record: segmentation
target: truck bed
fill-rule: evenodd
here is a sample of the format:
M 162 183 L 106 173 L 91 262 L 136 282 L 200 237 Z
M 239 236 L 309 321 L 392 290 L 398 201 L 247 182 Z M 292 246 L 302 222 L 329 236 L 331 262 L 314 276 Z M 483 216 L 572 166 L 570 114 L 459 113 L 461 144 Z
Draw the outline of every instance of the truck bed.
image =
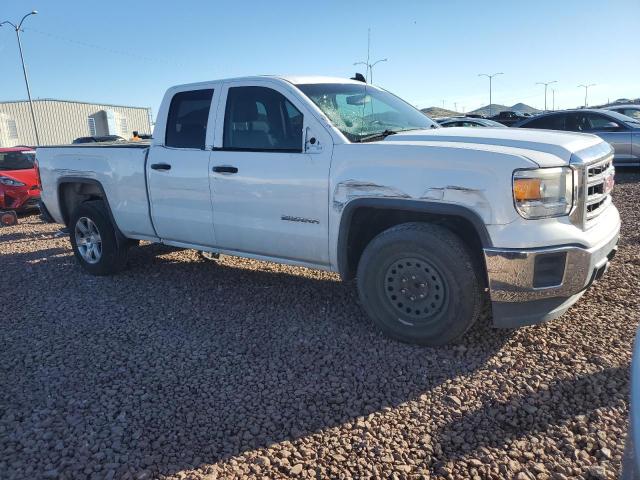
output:
M 42 199 L 53 218 L 59 223 L 66 223 L 69 213 L 65 209 L 65 202 L 61 199 L 64 190 L 71 184 L 92 185 L 103 190 L 117 226 L 124 235 L 131 238 L 154 239 L 155 235 L 149 212 L 145 166 L 149 144 L 145 142 L 118 142 L 120 143 L 79 144 L 60 146 L 39 147 L 36 154 L 43 188 Z

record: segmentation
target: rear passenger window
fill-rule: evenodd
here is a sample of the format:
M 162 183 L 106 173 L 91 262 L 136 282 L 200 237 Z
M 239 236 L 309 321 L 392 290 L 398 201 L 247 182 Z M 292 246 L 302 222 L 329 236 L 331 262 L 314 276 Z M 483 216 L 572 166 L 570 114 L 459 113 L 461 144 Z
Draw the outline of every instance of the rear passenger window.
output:
M 294 105 L 281 94 L 273 89 L 262 87 L 234 87 L 229 89 L 228 94 L 225 114 L 223 144 L 223 148 L 234 150 L 241 150 L 301 152 L 302 148 L 303 115 Z
M 206 133 L 210 107 L 213 94 L 213 89 L 206 89 L 204 90 L 196 90 L 177 93 L 172 98 L 168 115 L 165 139 L 165 145 L 169 147 L 204 149 Z

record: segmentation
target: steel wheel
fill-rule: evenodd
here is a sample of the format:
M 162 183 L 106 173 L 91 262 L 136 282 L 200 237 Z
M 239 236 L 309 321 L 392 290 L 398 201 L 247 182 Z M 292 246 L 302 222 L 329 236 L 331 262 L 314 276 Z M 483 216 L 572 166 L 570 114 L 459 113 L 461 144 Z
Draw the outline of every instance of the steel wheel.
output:
M 426 324 L 441 312 L 445 304 L 448 287 L 446 281 L 434 265 L 425 259 L 414 257 L 408 257 L 394 261 L 387 269 L 384 281 L 384 290 L 389 303 L 396 312 L 401 322 L 411 324 Z
M 90 218 L 84 217 L 80 217 L 76 223 L 74 232 L 76 244 L 79 252 L 84 261 L 90 264 L 95 264 L 99 262 L 102 256 L 102 239 L 99 231 L 95 223 Z

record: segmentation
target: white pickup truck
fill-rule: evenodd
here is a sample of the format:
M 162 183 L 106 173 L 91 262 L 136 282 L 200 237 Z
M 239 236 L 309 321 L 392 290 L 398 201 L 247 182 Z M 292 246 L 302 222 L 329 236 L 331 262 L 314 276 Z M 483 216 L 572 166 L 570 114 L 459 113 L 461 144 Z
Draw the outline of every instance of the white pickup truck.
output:
M 604 273 L 617 247 L 621 219 L 609 196 L 613 186 L 612 148 L 596 136 L 552 131 L 496 128 L 441 128 L 415 108 L 385 90 L 354 80 L 320 77 L 269 77 L 228 79 L 171 87 L 164 98 L 150 144 L 42 147 L 37 152 L 42 187 L 43 217 L 68 226 L 74 254 L 85 270 L 94 275 L 112 274 L 125 266 L 127 250 L 139 240 L 333 271 L 346 280 L 356 278 L 362 305 L 375 324 L 387 334 L 404 341 L 430 345 L 444 344 L 458 338 L 477 320 L 489 300 L 495 327 L 513 327 L 532 324 L 561 315 Z

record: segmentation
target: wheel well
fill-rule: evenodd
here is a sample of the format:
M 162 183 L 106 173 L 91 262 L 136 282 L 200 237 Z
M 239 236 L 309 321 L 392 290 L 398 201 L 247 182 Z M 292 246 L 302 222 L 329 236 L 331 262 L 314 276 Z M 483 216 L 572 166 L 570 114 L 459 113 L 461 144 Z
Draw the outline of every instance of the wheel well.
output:
M 423 212 L 371 207 L 359 207 L 351 216 L 346 245 L 346 249 L 343 253 L 346 257 L 341 274 L 344 279 L 351 279 L 355 277 L 359 261 L 366 246 L 380 233 L 396 225 L 411 222 L 425 222 L 439 225 L 451 231 L 462 239 L 467 247 L 473 259 L 486 281 L 486 267 L 483 254 L 483 242 L 472 222 L 462 216 Z
M 65 225 L 69 226 L 70 217 L 75 208 L 86 201 L 104 199 L 104 194 L 101 188 L 98 184 L 91 182 L 89 183 L 75 182 L 67 182 L 59 184 L 59 190 L 58 195 L 61 212 Z

